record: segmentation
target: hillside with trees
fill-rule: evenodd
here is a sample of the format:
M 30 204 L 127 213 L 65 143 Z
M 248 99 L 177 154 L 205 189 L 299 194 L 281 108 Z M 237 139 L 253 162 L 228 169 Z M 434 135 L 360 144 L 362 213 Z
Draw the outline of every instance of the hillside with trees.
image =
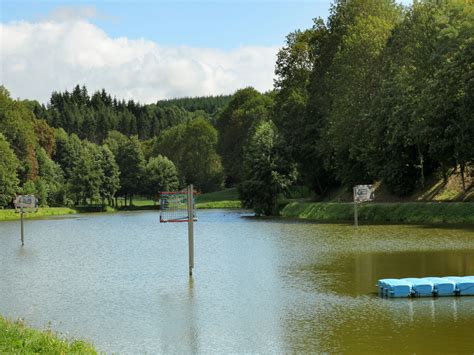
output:
M 190 112 L 203 111 L 210 115 L 214 115 L 220 111 L 232 98 L 232 95 L 220 95 L 216 96 L 194 97 L 177 98 L 165 100 L 159 100 L 156 104 L 161 107 L 171 107 L 175 106 Z
M 75 205 L 89 203 L 107 203 L 113 205 L 118 196 L 130 201 L 137 195 L 153 197 L 161 190 L 177 189 L 191 183 L 204 192 L 220 190 L 223 186 L 237 186 L 244 205 L 255 209 L 258 214 L 275 214 L 279 197 L 295 185 L 307 187 L 316 199 L 324 199 L 336 189 L 350 191 L 354 184 L 377 183 L 391 196 L 406 198 L 426 188 L 437 175 L 447 184 L 454 173 L 459 177 L 462 193 L 458 200 L 467 199 L 472 191 L 474 154 L 474 4 L 459 0 L 421 0 L 405 8 L 393 0 L 335 0 L 328 19 L 315 19 L 312 28 L 291 32 L 276 58 L 274 91 L 261 93 L 251 88 L 243 88 L 232 95 L 163 100 L 147 105 L 113 98 L 104 90 L 89 94 L 85 86 L 77 86 L 70 92 L 53 92 L 47 106 L 31 100 L 12 100 L 6 88 L 0 89 L 0 207 L 9 207 L 16 193 L 35 193 L 43 206 Z
M 349 188 L 353 185 L 381 181 L 391 194 L 406 196 L 425 186 L 427 176 L 437 173 L 447 179 L 450 172 L 460 171 L 463 193 L 467 192 L 467 170 L 471 171 L 474 155 L 473 76 L 473 28 L 474 20 L 473 5 L 458 0 L 436 1 L 421 1 L 408 8 L 402 8 L 391 0 L 373 1 L 336 1 L 327 22 L 316 19 L 313 28 L 305 31 L 296 31 L 288 36 L 286 45 L 278 54 L 274 121 L 286 139 L 300 168 L 301 178 L 318 194 L 325 194 L 331 187 L 340 186 Z

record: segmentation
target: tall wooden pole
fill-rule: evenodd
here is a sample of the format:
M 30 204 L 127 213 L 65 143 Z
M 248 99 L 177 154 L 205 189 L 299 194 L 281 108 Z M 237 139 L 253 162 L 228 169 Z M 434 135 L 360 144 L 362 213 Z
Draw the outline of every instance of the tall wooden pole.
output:
M 358 226 L 358 213 L 357 202 L 354 202 L 354 224 L 357 228 Z
M 192 273 L 194 265 L 194 247 L 193 224 L 194 220 L 193 191 L 193 185 L 191 184 L 188 188 L 188 236 L 189 258 L 189 275 L 192 276 Z
M 23 208 L 22 206 L 20 210 L 21 222 L 21 243 L 23 247 L 24 245 L 24 215 Z
M 358 226 L 358 211 L 357 207 L 356 192 L 356 187 L 353 188 L 354 207 L 354 224 L 357 228 Z

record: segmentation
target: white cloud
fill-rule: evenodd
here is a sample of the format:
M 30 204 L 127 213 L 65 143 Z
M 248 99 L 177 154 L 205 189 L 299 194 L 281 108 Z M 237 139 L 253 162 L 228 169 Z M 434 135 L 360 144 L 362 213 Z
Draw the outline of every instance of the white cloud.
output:
M 48 14 L 47 19 L 48 20 L 64 22 L 68 21 L 84 19 L 93 18 L 97 17 L 97 11 L 95 6 L 79 6 L 70 5 L 66 6 L 60 6 L 55 8 Z
M 77 84 L 85 84 L 90 92 L 104 88 L 111 94 L 124 99 L 132 98 L 143 103 L 154 102 L 159 99 L 188 96 L 226 94 L 247 86 L 252 86 L 259 90 L 264 91 L 272 88 L 274 66 L 278 47 L 245 46 L 229 51 L 181 46 L 177 47 L 161 46 L 154 42 L 142 39 L 112 38 L 96 26 L 82 19 L 87 14 L 83 14 L 76 19 L 58 22 L 49 20 L 35 23 L 21 21 L 0 25 L 0 55 L 1 61 L 0 83 L 6 86 L 13 96 L 37 100 L 47 103 L 52 91 L 70 90 Z

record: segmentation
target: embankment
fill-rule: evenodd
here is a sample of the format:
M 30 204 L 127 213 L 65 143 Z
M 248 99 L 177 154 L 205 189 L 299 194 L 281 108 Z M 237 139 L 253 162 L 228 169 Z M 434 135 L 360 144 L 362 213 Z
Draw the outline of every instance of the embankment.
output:
M 415 203 L 366 203 L 358 205 L 358 214 L 359 222 L 376 223 L 397 223 L 420 224 L 465 224 L 474 225 L 474 203 L 463 202 L 455 203 Z M 283 217 L 317 221 L 324 222 L 351 222 L 354 218 L 354 205 L 351 203 L 321 203 L 299 202 L 291 202 L 282 209 L 281 214 Z
M 25 214 L 25 218 L 31 219 L 34 218 L 34 219 L 39 218 L 51 216 L 73 214 L 81 212 L 77 209 L 66 207 L 48 207 L 46 208 L 40 208 L 37 212 L 33 213 L 29 213 Z M 0 211 L 0 221 L 5 221 L 16 220 L 20 219 L 20 214 L 16 213 L 14 209 L 5 209 Z

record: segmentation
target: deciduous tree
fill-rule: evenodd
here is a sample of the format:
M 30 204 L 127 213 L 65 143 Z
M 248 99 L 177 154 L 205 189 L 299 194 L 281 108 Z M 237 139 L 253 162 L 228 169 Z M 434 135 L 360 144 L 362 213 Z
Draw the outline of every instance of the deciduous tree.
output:
M 285 191 L 296 179 L 297 174 L 295 165 L 291 163 L 289 152 L 283 141 L 277 131 L 276 126 L 270 121 L 260 123 L 251 139 L 245 153 L 243 181 L 239 186 L 239 192 L 240 198 L 244 206 L 253 209 L 257 215 L 273 215 L 277 214 L 277 204 L 279 194 Z

